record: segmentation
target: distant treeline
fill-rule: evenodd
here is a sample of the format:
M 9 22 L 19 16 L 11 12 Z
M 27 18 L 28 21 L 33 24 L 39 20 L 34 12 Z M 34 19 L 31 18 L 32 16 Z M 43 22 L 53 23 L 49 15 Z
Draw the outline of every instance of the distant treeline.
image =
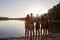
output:
M 9 20 L 9 18 L 7 17 L 0 17 L 0 20 Z
M 12 18 L 4 17 L 0 17 L 0 20 L 25 20 L 25 18 Z
M 26 19 L 24 18 L 9 18 L 9 20 L 22 20 L 22 21 Z

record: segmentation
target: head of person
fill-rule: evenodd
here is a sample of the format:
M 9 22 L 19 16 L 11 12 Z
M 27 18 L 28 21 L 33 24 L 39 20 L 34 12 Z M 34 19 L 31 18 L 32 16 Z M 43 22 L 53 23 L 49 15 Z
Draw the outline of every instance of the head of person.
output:
M 27 14 L 27 19 L 29 16 L 29 14 Z
M 44 19 L 44 16 L 42 14 L 41 19 Z
M 33 13 L 30 14 L 32 18 L 33 14 Z
M 46 15 L 48 14 L 44 14 L 44 17 L 48 16 Z

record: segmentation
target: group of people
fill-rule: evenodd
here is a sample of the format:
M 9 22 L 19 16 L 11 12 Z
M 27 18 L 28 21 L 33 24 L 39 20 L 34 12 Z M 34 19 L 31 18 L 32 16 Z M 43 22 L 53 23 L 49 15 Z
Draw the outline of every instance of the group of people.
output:
M 33 16 L 32 12 L 29 16 L 28 14 L 27 17 L 25 19 L 25 38 L 28 40 L 29 37 L 31 39 L 29 40 L 34 39 L 35 36 L 37 39 L 37 35 L 39 38 L 40 34 L 43 35 L 52 34 L 53 28 L 53 20 L 50 16 L 50 18 L 47 17 L 47 14 L 45 14 L 40 17 L 39 18 L 38 13 L 36 17 L 33 17 Z

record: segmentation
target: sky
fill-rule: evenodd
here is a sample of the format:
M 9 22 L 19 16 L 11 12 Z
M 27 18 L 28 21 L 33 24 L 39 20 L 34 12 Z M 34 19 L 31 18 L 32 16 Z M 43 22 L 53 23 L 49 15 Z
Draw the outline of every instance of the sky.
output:
M 52 8 L 52 7 L 60 2 L 60 0 L 0 0 L 0 16 L 5 17 L 11 17 L 16 18 L 14 17 L 18 18 L 21 17 L 19 18 L 24 17 L 28 14 L 33 13 L 34 17 L 37 13 L 38 14 L 40 15 L 48 12 L 48 9 Z

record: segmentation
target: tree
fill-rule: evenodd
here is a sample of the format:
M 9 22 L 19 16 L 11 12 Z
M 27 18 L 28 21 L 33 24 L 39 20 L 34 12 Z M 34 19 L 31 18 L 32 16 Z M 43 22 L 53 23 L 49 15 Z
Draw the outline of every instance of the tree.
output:
M 54 8 L 49 9 L 47 15 L 48 13 L 48 17 L 51 17 L 55 20 L 60 20 L 60 3 L 55 6 L 52 7 Z
M 55 20 L 60 20 L 60 3 L 54 6 L 52 7 L 54 8 L 49 9 L 47 15 L 49 17 L 51 17 Z M 60 22 L 54 22 L 53 28 L 54 32 L 58 33 L 59 32 L 60 34 Z

